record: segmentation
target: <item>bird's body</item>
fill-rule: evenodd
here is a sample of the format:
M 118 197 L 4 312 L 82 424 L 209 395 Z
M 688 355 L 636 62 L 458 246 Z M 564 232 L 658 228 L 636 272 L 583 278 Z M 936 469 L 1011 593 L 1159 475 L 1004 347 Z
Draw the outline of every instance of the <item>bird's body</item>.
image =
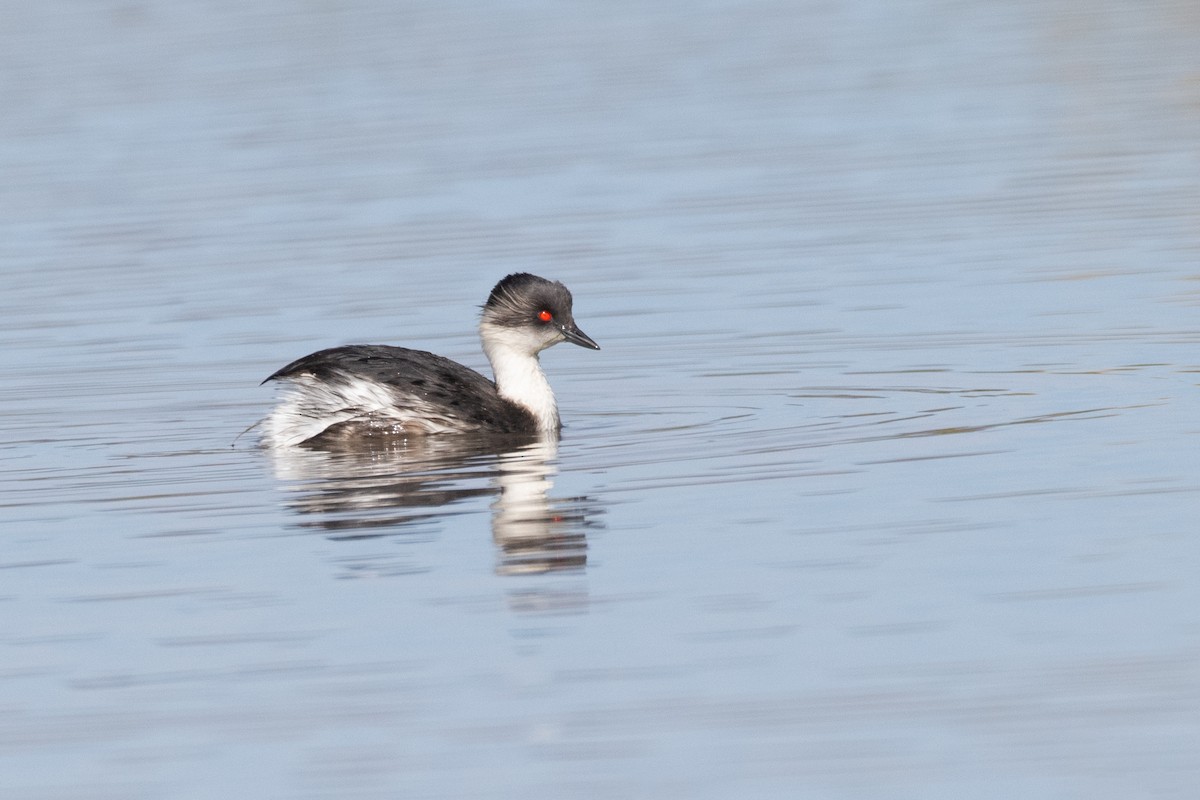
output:
M 561 428 L 555 398 L 538 360 L 539 351 L 564 340 L 594 349 L 600 348 L 574 325 L 570 292 L 561 284 L 523 273 L 508 276 L 496 285 L 484 306 L 480 324 L 481 341 L 496 378 L 494 382 L 475 371 L 434 353 L 384 345 L 352 345 L 318 351 L 290 363 L 266 379 L 288 383 L 279 405 L 263 423 L 265 444 L 276 446 L 292 445 L 327 437 L 371 435 L 418 435 L 479 432 L 493 434 L 553 434 Z

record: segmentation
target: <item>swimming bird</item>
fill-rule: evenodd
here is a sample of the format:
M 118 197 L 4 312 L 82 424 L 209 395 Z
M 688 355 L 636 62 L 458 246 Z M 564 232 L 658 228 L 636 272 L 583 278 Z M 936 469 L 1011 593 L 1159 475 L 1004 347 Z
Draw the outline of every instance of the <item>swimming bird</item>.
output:
M 410 436 L 449 433 L 528 434 L 558 434 L 561 423 L 554 395 L 537 356 L 543 350 L 564 341 L 599 351 L 600 346 L 575 325 L 572 294 L 563 284 L 526 273 L 509 274 L 495 285 L 482 309 L 479 326 L 481 344 L 494 373 L 495 381 L 454 361 L 429 352 L 385 345 L 351 345 L 322 350 L 293 361 L 262 381 L 283 381 L 286 387 L 277 406 L 262 423 L 264 445 L 286 446 L 335 438 L 343 444 L 348 437 L 390 435 Z

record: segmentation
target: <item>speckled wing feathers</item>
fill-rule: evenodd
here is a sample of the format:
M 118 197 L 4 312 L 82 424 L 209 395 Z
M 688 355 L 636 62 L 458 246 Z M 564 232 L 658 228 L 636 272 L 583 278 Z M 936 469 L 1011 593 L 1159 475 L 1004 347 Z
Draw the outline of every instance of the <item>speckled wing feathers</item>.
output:
M 268 438 L 277 443 L 294 444 L 310 439 L 335 426 L 350 422 L 379 430 L 392 429 L 395 433 L 416 434 L 475 430 L 502 433 L 530 433 L 537 429 L 531 414 L 499 395 L 493 382 L 475 371 L 433 353 L 383 345 L 354 345 L 317 351 L 285 366 L 266 379 L 286 381 L 289 385 L 277 410 L 265 421 Z

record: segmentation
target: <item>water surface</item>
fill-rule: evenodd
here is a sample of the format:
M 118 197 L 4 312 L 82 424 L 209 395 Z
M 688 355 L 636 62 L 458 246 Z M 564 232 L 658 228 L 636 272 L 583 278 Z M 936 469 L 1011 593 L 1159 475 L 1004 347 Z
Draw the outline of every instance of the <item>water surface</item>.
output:
M 959 3 L 543 4 L 230 4 L 210 3 L 9 8 L 2 43 L 0 381 L 0 790 L 19 798 L 412 797 L 1190 797 L 1200 777 L 1200 598 L 1196 586 L 1197 372 L 1200 19 L 1190 3 Z M 554 348 L 543 356 L 567 424 L 561 443 L 393 443 L 357 453 L 259 450 L 246 430 L 272 402 L 260 379 L 306 351 L 347 342 L 403 343 L 485 367 L 474 334 L 476 308 L 499 277 L 519 269 L 561 279 L 575 291 L 577 320 L 605 349 Z

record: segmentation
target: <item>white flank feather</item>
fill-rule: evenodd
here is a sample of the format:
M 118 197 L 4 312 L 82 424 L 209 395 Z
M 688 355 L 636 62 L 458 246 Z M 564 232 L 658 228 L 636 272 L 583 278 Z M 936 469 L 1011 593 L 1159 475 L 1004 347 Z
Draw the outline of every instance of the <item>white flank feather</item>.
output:
M 402 407 L 396 404 L 394 396 L 387 386 L 368 380 L 353 380 L 345 384 L 332 385 L 306 374 L 289 379 L 279 403 L 262 424 L 264 445 L 283 446 L 297 445 L 341 423 L 358 421 L 383 429 L 391 429 L 398 433 L 442 433 L 462 430 L 462 423 L 452 424 L 440 422 L 436 407 L 421 403 L 410 403 Z

